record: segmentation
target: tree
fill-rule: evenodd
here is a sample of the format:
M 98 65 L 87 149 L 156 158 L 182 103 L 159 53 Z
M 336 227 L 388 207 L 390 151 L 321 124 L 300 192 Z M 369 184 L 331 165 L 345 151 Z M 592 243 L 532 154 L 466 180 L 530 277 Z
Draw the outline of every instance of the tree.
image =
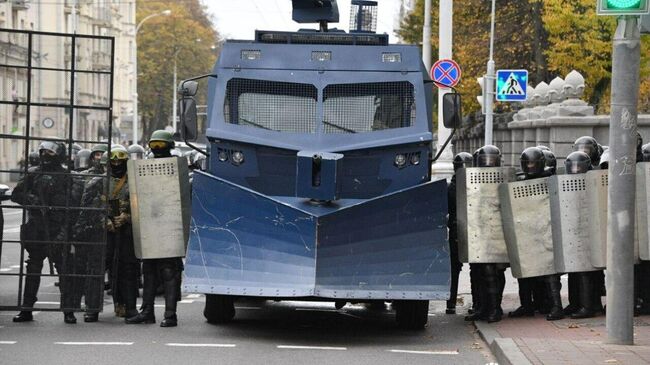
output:
M 212 68 L 216 59 L 220 38 L 218 32 L 213 28 L 212 21 L 205 7 L 197 0 L 188 0 L 181 2 L 171 0 L 151 1 L 137 0 L 137 23 L 147 16 L 167 9 L 171 10 L 171 15 L 152 18 L 143 26 L 138 34 L 138 96 L 144 140 L 156 129 L 162 129 L 171 124 L 173 89 L 173 76 L 174 60 L 177 60 L 177 77 L 178 81 L 195 76 L 208 73 Z M 206 101 L 204 94 L 199 94 L 197 102 L 203 105 Z

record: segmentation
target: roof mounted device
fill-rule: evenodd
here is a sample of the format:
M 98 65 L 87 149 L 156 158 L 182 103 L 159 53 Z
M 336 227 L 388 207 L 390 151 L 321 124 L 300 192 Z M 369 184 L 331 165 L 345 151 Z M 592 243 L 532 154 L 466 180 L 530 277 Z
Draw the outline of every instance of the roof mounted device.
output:
M 363 33 L 375 33 L 377 25 L 377 9 L 378 1 L 352 0 L 350 14 L 350 32 Z
M 292 0 L 293 11 L 292 16 L 293 20 L 298 23 L 319 23 L 321 32 L 325 32 L 328 31 L 328 23 L 339 23 L 339 12 L 337 2 L 336 0 Z

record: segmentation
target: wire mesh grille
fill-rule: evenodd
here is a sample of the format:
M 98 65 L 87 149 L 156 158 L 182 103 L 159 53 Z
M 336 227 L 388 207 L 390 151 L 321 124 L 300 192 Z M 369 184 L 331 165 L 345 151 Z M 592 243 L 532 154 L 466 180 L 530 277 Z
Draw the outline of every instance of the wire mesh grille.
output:
M 564 192 L 579 191 L 585 191 L 586 189 L 586 182 L 584 176 L 581 178 L 568 179 L 564 181 L 562 181 L 562 191 Z
M 350 19 L 350 31 L 371 32 L 375 32 L 377 27 L 377 2 L 360 2 L 357 5 L 353 2 L 351 6 Z
M 275 131 L 305 133 L 315 133 L 317 117 L 317 106 L 318 90 L 314 85 L 283 82 L 235 78 L 228 81 L 224 109 L 224 118 L 226 123 L 235 124 Z
M 469 180 L 471 184 L 497 184 L 504 183 L 505 181 L 504 177 L 502 172 L 498 171 L 491 171 L 487 172 L 469 172 Z
M 411 83 L 405 81 L 401 82 L 370 83 L 356 84 L 340 84 L 327 86 L 324 90 L 323 105 L 324 118 L 323 122 L 325 133 L 356 133 L 408 127 L 414 125 L 416 114 L 413 87 Z

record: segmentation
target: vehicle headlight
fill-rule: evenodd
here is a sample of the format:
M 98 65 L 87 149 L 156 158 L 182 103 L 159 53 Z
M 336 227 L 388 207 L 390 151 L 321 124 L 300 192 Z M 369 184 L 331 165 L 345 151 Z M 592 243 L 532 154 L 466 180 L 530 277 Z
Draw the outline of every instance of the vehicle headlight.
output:
M 232 153 L 232 160 L 233 164 L 237 165 L 241 165 L 244 161 L 244 156 L 242 152 L 240 151 L 236 151 Z
M 218 158 L 220 162 L 224 162 L 228 160 L 228 153 L 224 150 L 220 150 L 218 153 Z
M 400 168 L 404 167 L 407 161 L 406 155 L 404 154 L 397 154 L 395 157 L 395 158 L 394 162 L 397 167 Z
M 413 153 L 410 158 L 410 163 L 413 165 L 418 165 L 420 162 L 420 153 Z

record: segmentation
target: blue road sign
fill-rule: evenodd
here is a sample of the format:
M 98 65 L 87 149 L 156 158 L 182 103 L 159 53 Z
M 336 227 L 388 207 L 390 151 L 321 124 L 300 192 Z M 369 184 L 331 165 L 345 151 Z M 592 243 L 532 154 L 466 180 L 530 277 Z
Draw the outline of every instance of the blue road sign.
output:
M 440 59 L 433 65 L 431 69 L 430 74 L 431 79 L 435 81 L 436 84 L 439 88 L 444 87 L 454 87 L 459 83 L 462 73 L 460 66 L 454 61 L 450 59 Z
M 527 96 L 528 72 L 527 70 L 498 70 L 497 74 L 496 97 L 497 101 L 525 101 Z

